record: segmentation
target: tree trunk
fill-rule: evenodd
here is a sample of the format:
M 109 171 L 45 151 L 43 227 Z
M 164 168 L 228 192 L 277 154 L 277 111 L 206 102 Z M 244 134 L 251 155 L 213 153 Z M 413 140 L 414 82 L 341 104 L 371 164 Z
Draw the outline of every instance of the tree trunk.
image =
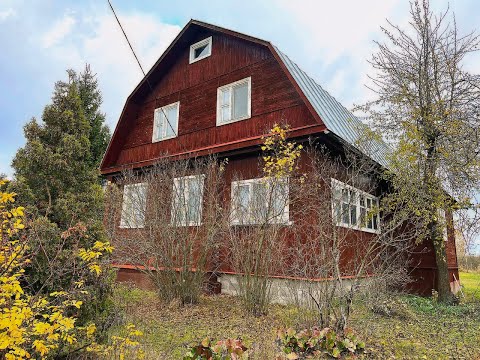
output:
M 432 231 L 432 240 L 434 248 L 435 254 L 435 259 L 437 268 L 436 273 L 437 284 L 438 294 L 438 298 L 439 302 L 446 303 L 452 303 L 454 300 L 454 296 L 452 292 L 451 292 L 448 267 L 446 249 L 445 242 L 442 235 L 439 236 L 438 231 Z

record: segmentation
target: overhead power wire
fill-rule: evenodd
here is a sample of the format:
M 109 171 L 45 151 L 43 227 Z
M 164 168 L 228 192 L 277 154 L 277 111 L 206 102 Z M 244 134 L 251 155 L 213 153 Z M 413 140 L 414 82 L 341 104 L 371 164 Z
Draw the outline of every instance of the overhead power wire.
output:
M 143 74 L 146 81 L 151 91 L 153 92 L 153 88 L 151 85 L 141 64 L 125 31 L 116 13 L 110 0 L 107 0 L 107 1 L 112 12 L 125 38 L 135 58 L 138 65 L 139 65 L 140 69 Z M 164 110 L 163 107 L 160 107 L 161 110 L 168 124 L 168 125 L 176 137 L 178 136 L 175 130 L 171 124 L 169 120 L 167 115 Z M 178 123 L 178 118 L 177 121 Z

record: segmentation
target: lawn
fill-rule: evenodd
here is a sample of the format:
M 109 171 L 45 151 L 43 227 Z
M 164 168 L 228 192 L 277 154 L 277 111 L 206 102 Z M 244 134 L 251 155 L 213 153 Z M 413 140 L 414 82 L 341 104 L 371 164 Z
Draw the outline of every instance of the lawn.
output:
M 292 326 L 300 329 L 304 317 L 293 307 L 277 305 L 272 305 L 268 315 L 257 318 L 245 313 L 238 299 L 230 296 L 204 296 L 198 305 L 180 308 L 177 304 L 165 305 L 158 300 L 154 292 L 119 285 L 115 294 L 117 304 L 122 308 L 125 320 L 136 324 L 144 333 L 142 342 L 148 359 L 181 359 L 189 345 L 199 341 L 207 336 L 216 339 L 241 337 L 250 350 L 250 359 L 274 359 L 279 350 L 274 343 L 277 329 Z M 360 302 L 355 308 L 351 320 L 351 325 L 367 343 L 366 352 L 359 357 L 363 359 L 477 359 L 480 355 L 480 305 L 478 301 L 476 289 L 480 281 L 480 274 L 462 273 L 461 278 L 468 301 L 456 306 L 443 306 L 435 304 L 432 300 L 413 296 L 396 296 L 392 302 L 402 310 L 397 316 L 387 317 L 373 313 L 368 305 Z
M 460 272 L 460 281 L 462 285 L 462 289 L 468 301 L 476 299 L 480 302 L 480 272 Z

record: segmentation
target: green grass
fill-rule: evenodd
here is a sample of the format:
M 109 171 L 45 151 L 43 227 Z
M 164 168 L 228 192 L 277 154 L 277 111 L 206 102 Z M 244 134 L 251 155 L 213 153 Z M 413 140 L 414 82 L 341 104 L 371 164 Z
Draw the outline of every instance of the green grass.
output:
M 241 338 L 250 350 L 250 359 L 274 359 L 279 350 L 274 343 L 277 329 L 292 326 L 298 329 L 302 328 L 304 314 L 291 306 L 272 305 L 268 315 L 257 318 L 245 313 L 238 299 L 230 296 L 206 296 L 201 298 L 200 304 L 181 308 L 177 304 L 165 305 L 160 302 L 154 292 L 119 286 L 115 294 L 115 300 L 124 313 L 125 320 L 133 323 L 145 333 L 141 340 L 148 359 L 181 359 L 189 345 L 197 343 L 207 336 L 214 339 Z M 370 304 L 359 303 L 354 307 L 350 324 L 367 344 L 366 353 L 360 356 L 361 359 L 476 359 L 480 354 L 480 301 L 476 301 L 476 289 L 480 274 L 475 274 L 469 277 L 462 273 L 461 280 L 470 300 L 457 306 L 445 306 L 436 304 L 429 299 L 412 296 L 397 296 L 390 299 L 404 310 L 401 316 L 387 317 L 375 314 L 370 309 Z
M 460 282 L 462 286 L 462 290 L 466 296 L 467 300 L 475 300 L 480 301 L 480 272 L 466 272 L 462 271 L 460 274 Z

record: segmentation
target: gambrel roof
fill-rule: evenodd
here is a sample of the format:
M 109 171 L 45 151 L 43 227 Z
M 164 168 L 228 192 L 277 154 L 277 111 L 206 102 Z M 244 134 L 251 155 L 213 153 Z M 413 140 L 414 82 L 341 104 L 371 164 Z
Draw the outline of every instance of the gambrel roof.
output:
M 214 25 L 195 20 L 190 20 L 130 95 L 127 100 L 102 163 L 102 169 L 108 168 L 108 163 L 112 158 L 112 153 L 119 150 L 112 145 L 121 143 L 121 139 L 125 134 L 125 123 L 130 115 L 135 111 L 135 101 L 149 92 L 150 83 L 155 83 L 175 60 L 173 53 L 188 42 L 188 37 L 197 30 L 208 30 L 229 35 L 267 47 L 276 59 L 312 114 L 319 122 L 323 123 L 331 136 L 342 142 L 352 146 L 359 150 L 381 165 L 386 167 L 389 148 L 380 138 L 365 137 L 367 126 L 340 103 L 294 63 L 291 59 L 270 42 L 243 34 Z
M 275 46 L 273 47 L 309 102 L 313 107 L 326 126 L 328 130 L 349 144 L 354 146 L 380 164 L 386 167 L 387 161 L 387 156 L 390 150 L 387 144 L 377 139 L 373 139 L 366 133 L 368 128 L 359 118 L 354 115 L 339 102 L 293 62 L 287 55 L 282 52 Z

